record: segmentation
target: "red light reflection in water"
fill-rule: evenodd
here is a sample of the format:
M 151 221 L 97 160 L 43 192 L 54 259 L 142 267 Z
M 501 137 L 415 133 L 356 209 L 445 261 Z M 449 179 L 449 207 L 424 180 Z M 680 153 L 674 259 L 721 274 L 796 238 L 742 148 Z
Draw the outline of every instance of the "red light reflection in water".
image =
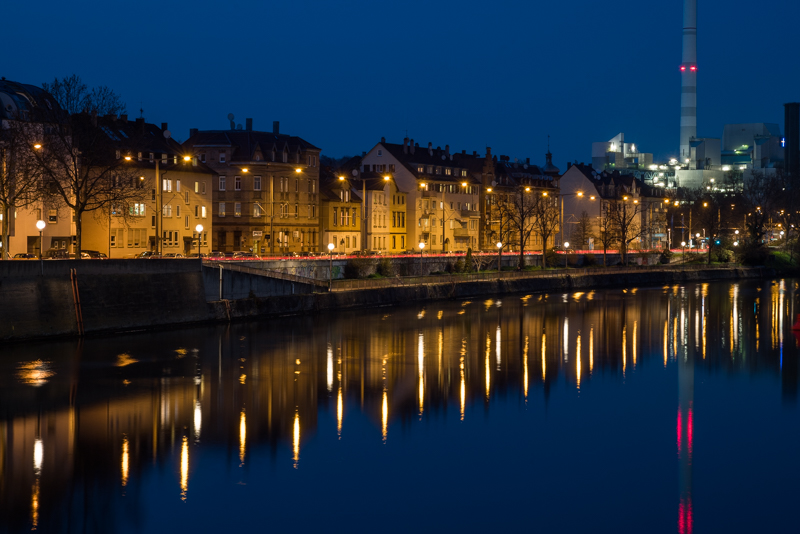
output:
M 685 418 L 680 405 L 678 410 L 676 429 L 680 476 L 680 494 L 678 528 L 679 534 L 693 534 L 693 519 L 691 478 L 693 447 L 693 404 L 690 400 Z

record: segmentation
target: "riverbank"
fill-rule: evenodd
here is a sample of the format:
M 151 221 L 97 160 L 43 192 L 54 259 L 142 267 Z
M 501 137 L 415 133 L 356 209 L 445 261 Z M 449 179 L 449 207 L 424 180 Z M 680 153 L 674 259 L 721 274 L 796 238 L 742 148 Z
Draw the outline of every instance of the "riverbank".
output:
M 574 269 L 555 271 L 485 273 L 466 275 L 391 278 L 380 280 L 339 281 L 332 292 L 327 292 L 324 283 L 308 284 L 296 277 L 253 270 L 242 271 L 200 265 L 197 261 L 156 260 L 146 261 L 109 260 L 101 262 L 81 261 L 44 262 L 42 273 L 40 262 L 1 262 L 0 270 L 0 340 L 9 341 L 53 337 L 69 337 L 136 330 L 169 328 L 182 325 L 331 312 L 342 309 L 383 307 L 445 299 L 464 299 L 523 293 L 542 293 L 622 287 L 649 287 L 702 281 L 770 278 L 777 274 L 774 270 L 761 268 L 709 268 L 677 269 L 673 267 Z

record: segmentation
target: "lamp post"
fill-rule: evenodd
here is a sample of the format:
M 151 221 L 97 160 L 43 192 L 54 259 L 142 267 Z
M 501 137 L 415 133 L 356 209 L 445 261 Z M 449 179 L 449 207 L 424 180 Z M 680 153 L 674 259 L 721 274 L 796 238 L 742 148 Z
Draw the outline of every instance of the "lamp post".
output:
M 423 261 L 423 256 L 425 245 L 424 241 L 419 243 L 420 253 L 420 275 L 421 277 L 423 273 L 422 269 Z
M 569 242 L 565 242 L 564 244 L 565 264 L 565 268 L 569 267 L 568 266 L 568 254 Z
M 197 237 L 198 241 L 198 256 L 201 260 L 202 257 L 200 251 L 201 253 L 201 241 L 203 228 L 202 224 L 197 224 L 195 228 L 196 231 L 198 235 Z
M 498 241 L 496 245 L 498 249 L 498 273 L 500 273 L 502 269 L 502 251 L 503 243 L 499 241 Z
M 329 243 L 327 246 L 329 253 L 329 292 L 333 291 L 332 290 L 332 252 L 335 247 L 335 243 Z
M 685 264 L 686 259 L 685 256 L 685 250 L 686 242 L 684 241 L 681 242 L 682 252 L 682 260 Z
M 39 245 L 39 257 L 40 261 L 41 273 L 43 276 L 43 260 L 42 251 L 43 245 L 42 236 L 43 230 L 46 225 L 45 221 L 41 220 L 37 220 L 36 226 L 39 231 L 39 238 L 40 236 Z

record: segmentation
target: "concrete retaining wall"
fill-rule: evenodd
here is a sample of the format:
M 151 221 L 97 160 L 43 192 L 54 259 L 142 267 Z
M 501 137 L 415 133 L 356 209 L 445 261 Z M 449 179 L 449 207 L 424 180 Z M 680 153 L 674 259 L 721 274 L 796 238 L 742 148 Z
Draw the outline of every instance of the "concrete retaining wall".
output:
M 226 269 L 222 269 L 222 299 L 233 300 L 252 298 L 256 297 L 261 298 L 273 296 L 306 294 L 314 292 L 316 286 L 265 276 L 255 276 L 247 273 Z M 205 289 L 205 297 L 208 302 L 220 300 L 220 268 L 203 266 L 203 278 Z

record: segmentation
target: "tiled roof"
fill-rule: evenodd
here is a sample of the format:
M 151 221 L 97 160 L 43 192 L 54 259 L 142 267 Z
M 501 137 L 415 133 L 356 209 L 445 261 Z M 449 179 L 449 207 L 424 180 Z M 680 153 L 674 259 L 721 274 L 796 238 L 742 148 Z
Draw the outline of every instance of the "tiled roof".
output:
M 243 130 L 208 130 L 195 132 L 184 144 L 185 147 L 233 147 L 231 161 L 252 161 L 257 148 L 260 148 L 264 161 L 270 161 L 273 148 L 280 155 L 285 150 L 292 154 L 308 150 L 320 150 L 319 148 L 299 137 L 266 132 Z M 276 161 L 282 161 L 281 157 L 277 156 Z

